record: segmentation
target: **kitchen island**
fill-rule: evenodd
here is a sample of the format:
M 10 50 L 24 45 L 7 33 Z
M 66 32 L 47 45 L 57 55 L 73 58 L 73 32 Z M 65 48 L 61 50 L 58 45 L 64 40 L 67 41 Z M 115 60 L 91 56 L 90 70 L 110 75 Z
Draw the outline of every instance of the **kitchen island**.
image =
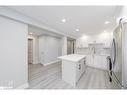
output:
M 58 58 L 62 60 L 62 80 L 66 81 L 68 83 L 74 87 L 76 87 L 76 85 L 78 81 L 84 72 L 86 67 L 86 59 L 85 61 L 86 55 L 74 54 L 69 54 L 71 55 L 67 55 L 59 57 Z

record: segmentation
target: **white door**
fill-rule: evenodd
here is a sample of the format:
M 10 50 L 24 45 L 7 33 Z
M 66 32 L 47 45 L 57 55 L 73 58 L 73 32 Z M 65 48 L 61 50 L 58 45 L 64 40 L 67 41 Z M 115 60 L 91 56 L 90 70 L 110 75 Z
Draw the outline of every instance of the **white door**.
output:
M 33 63 L 33 39 L 28 39 L 28 63 Z

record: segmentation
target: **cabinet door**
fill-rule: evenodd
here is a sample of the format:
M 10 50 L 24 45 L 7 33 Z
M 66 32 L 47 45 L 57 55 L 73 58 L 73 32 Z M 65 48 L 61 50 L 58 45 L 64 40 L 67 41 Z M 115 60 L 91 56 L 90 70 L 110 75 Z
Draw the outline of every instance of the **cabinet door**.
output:
M 83 73 L 86 69 L 86 64 L 87 60 L 86 62 L 86 56 L 83 61 Z
M 77 75 L 76 80 L 78 81 L 84 72 L 86 68 L 86 64 L 84 64 L 85 59 L 83 59 L 79 61 L 77 65 L 77 70 L 76 77 Z
M 84 66 L 83 62 L 84 64 L 84 60 L 83 58 L 80 62 L 81 66 L 81 70 L 80 75 L 81 76 L 84 70 Z
M 94 66 L 98 68 L 106 70 L 107 68 L 107 61 L 106 56 L 95 56 L 94 59 Z
M 102 63 L 101 57 L 96 55 L 95 57 L 94 55 L 94 61 L 93 65 L 94 63 L 94 67 L 101 68 L 101 64 L 103 64 L 103 61 Z
M 84 59 L 86 58 L 82 59 L 81 64 L 81 74 L 84 73 L 84 72 L 86 68 L 86 59 Z
M 88 41 L 84 40 L 80 38 L 81 39 L 77 39 L 76 42 L 76 47 L 81 48 L 88 47 Z
M 86 64 L 89 66 L 93 66 L 94 64 L 94 59 L 93 61 L 94 57 L 92 55 L 88 55 L 86 58 Z
M 101 60 L 102 64 L 100 64 L 102 69 L 107 70 L 107 58 L 106 60 L 107 56 L 101 56 Z
M 78 61 L 76 68 L 76 83 L 78 81 L 81 75 L 82 69 L 81 65 L 83 65 L 79 62 Z

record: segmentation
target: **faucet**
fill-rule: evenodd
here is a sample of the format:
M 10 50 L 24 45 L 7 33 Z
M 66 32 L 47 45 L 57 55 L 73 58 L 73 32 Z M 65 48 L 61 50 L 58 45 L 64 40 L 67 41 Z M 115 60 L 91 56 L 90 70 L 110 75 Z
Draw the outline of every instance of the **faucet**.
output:
M 94 55 L 96 53 L 95 48 L 95 47 L 92 48 Z

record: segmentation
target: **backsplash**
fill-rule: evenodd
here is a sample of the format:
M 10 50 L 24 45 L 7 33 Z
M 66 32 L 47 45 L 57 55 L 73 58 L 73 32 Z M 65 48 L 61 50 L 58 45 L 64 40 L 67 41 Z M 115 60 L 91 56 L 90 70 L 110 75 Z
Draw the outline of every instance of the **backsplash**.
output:
M 92 48 L 76 48 L 75 53 L 80 54 L 85 54 L 86 55 L 93 54 L 93 52 L 94 52 Z M 105 55 L 109 55 L 110 54 L 110 50 L 112 49 L 109 48 L 97 48 L 99 49 L 95 49 L 95 54 L 99 54 L 102 55 L 100 54 Z

